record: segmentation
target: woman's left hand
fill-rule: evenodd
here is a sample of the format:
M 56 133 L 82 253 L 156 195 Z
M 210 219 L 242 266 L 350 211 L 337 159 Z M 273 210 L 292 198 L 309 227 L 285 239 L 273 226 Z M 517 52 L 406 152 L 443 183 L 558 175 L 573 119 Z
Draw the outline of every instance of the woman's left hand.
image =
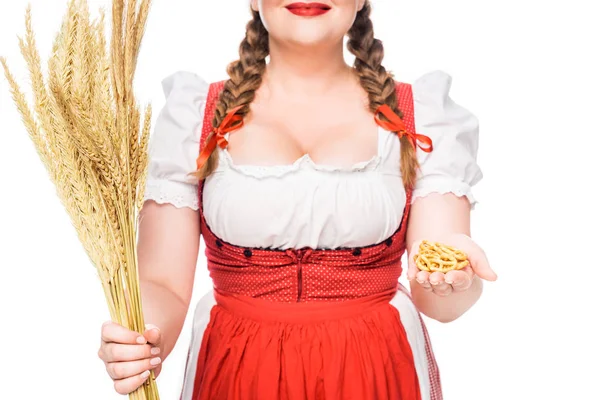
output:
M 496 281 L 497 275 L 491 268 L 484 252 L 470 237 L 464 234 L 453 234 L 436 241 L 456 248 L 466 253 L 469 261 L 469 265 L 461 270 L 453 270 L 446 273 L 438 272 L 429 272 L 419 270 L 414 260 L 414 256 L 418 253 L 421 240 L 415 241 L 408 256 L 408 277 L 409 281 L 416 280 L 426 291 L 431 291 L 440 296 L 449 296 L 453 291 L 460 292 L 465 291 L 469 289 L 475 276 L 490 281 Z

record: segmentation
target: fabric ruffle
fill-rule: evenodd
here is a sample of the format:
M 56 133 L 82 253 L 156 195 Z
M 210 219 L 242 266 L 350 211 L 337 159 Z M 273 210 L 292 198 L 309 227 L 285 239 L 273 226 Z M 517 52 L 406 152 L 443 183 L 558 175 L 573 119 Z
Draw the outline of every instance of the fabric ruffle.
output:
M 327 165 L 315 163 L 309 154 L 305 154 L 294 161 L 293 163 L 285 165 L 270 165 L 266 166 L 252 165 L 240 165 L 235 163 L 228 151 L 225 149 L 220 151 L 220 159 L 226 163 L 226 167 L 243 175 L 259 179 L 264 178 L 282 177 L 295 172 L 308 169 L 316 171 L 347 173 L 357 172 L 376 171 L 380 165 L 381 157 L 376 155 L 366 161 L 359 162 L 347 167 Z
M 471 185 L 454 178 L 445 176 L 438 176 L 432 175 L 423 178 L 417 181 L 417 185 L 413 191 L 412 202 L 414 202 L 418 198 L 424 197 L 432 193 L 443 194 L 451 193 L 458 197 L 465 196 L 468 200 L 472 211 L 478 203 L 478 201 L 474 196 Z
M 159 204 L 171 204 L 178 208 L 188 207 L 194 210 L 199 210 L 199 204 L 197 185 L 166 179 L 156 179 L 147 180 L 144 195 L 144 200 L 153 200 Z

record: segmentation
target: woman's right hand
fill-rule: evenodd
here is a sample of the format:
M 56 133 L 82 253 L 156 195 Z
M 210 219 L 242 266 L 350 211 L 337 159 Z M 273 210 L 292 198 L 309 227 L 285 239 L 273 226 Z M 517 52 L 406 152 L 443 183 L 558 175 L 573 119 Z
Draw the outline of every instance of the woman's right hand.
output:
M 160 373 L 161 360 L 160 355 L 161 332 L 156 326 L 148 324 L 143 335 L 131 330 L 111 321 L 107 321 L 102 325 L 101 334 L 101 345 L 97 355 L 104 361 L 109 376 L 113 379 L 115 390 L 120 394 L 128 394 L 136 389 L 146 381 L 150 374 L 150 370 L 154 369 L 155 377 Z

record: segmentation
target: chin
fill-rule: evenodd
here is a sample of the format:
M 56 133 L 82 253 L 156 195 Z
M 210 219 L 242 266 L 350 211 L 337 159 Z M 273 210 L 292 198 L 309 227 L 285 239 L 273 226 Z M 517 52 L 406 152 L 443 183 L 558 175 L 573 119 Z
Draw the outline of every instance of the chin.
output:
M 328 29 L 323 29 L 323 27 L 308 27 L 304 26 L 285 30 L 275 30 L 269 34 L 272 38 L 280 43 L 301 46 L 315 46 L 329 45 L 333 44 L 343 37 L 343 33 L 332 32 Z M 282 34 L 276 34 L 280 32 Z
M 312 34 L 307 35 L 296 35 L 284 38 L 281 42 L 287 43 L 291 45 L 306 47 L 317 47 L 323 45 L 329 44 L 331 42 L 330 38 L 325 37 L 318 35 Z

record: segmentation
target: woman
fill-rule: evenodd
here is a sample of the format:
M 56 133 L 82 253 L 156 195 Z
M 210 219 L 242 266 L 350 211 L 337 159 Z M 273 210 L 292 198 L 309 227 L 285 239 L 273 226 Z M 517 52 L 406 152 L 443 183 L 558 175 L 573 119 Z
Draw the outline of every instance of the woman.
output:
M 181 399 L 442 399 L 438 372 L 420 312 L 444 323 L 458 318 L 478 300 L 482 290 L 481 279 L 496 279 L 481 249 L 469 238 L 469 213 L 475 202 L 470 189 L 482 176 L 476 161 L 478 122 L 475 116 L 449 99 L 450 76 L 439 70 L 424 75 L 411 84 L 398 84 L 381 64 L 384 48 L 374 37 L 368 0 L 329 0 L 322 3 L 294 3 L 282 0 L 251 0 L 252 18 L 240 47 L 240 59 L 228 67 L 229 80 L 210 85 L 192 72 L 177 72 L 163 81 L 167 101 L 156 123 L 138 246 L 145 320 L 153 323 L 142 336 L 110 322 L 103 326 L 100 353 L 119 393 L 130 393 L 147 379 L 151 368 L 158 374 L 161 362 L 174 347 L 190 303 L 201 234 L 205 240 L 208 265 L 215 288 L 198 303 Z M 443 274 L 418 271 L 412 260 L 421 239 L 439 240 L 467 251 L 472 267 Z M 410 248 L 408 273 L 413 301 L 397 281 L 402 269 L 399 257 Z M 352 68 L 344 62 L 342 42 L 347 33 L 349 50 L 357 57 Z

